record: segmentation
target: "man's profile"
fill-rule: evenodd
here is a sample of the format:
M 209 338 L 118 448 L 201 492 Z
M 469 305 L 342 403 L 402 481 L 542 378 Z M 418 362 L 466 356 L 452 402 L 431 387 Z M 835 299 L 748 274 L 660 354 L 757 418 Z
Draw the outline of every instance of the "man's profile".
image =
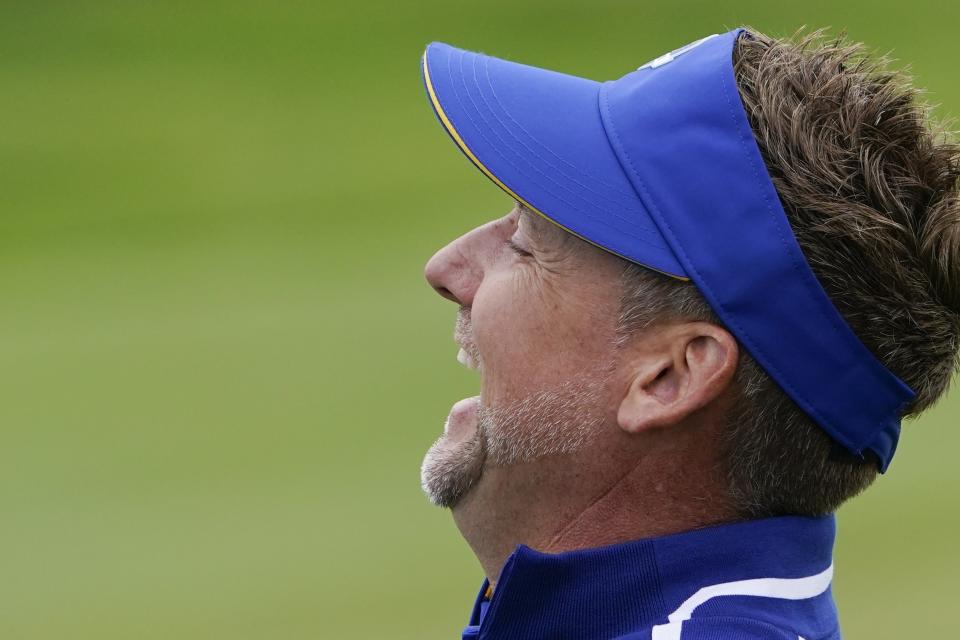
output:
M 888 469 L 894 457 L 902 418 L 918 415 L 943 396 L 957 367 L 960 333 L 960 150 L 937 131 L 907 80 L 840 40 L 777 40 L 753 30 L 737 29 L 698 40 L 641 65 L 618 80 L 600 83 L 433 43 L 422 57 L 423 81 L 431 107 L 456 146 L 515 201 L 514 209 L 454 240 L 431 258 L 424 272 L 433 289 L 459 306 L 455 334 L 461 362 L 481 376 L 481 395 L 457 402 L 422 465 L 422 486 L 433 504 L 449 508 L 486 574 L 463 638 L 680 639 L 838 639 L 841 631 L 831 592 L 834 511 Z

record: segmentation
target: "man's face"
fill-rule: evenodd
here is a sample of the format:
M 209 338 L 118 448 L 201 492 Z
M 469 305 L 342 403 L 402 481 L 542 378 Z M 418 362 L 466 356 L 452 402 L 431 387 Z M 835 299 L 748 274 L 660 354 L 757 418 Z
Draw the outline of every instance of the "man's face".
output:
M 598 437 L 615 415 L 612 374 L 615 354 L 614 339 L 619 304 L 621 261 L 519 206 L 507 215 L 473 230 L 450 243 L 431 258 L 424 271 L 428 281 L 442 295 L 460 305 L 454 337 L 461 348 L 458 359 L 481 374 L 481 395 L 454 404 L 442 435 L 430 449 L 422 464 L 423 489 L 435 504 L 453 508 L 482 478 L 485 467 L 510 465 L 577 450 Z

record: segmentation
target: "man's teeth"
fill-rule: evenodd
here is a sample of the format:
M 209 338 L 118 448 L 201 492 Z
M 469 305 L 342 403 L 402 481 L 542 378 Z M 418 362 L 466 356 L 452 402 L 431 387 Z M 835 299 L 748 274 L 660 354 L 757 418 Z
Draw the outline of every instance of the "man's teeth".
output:
M 477 364 L 471 356 L 462 348 L 460 348 L 457 355 L 457 360 L 464 366 L 469 369 L 473 370 L 477 370 L 478 368 Z

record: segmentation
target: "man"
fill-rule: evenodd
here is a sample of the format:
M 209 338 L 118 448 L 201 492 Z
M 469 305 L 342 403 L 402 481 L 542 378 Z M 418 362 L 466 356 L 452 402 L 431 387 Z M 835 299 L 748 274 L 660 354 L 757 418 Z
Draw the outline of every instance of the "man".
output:
M 691 43 L 639 67 L 616 81 L 600 83 L 431 43 L 422 60 L 423 81 L 435 113 L 462 153 L 517 202 L 513 210 L 453 241 L 430 259 L 425 276 L 436 291 L 459 306 L 455 336 L 461 362 L 481 374 L 481 395 L 455 403 L 442 434 L 423 460 L 422 483 L 431 501 L 450 510 L 487 575 L 462 638 L 694 639 L 835 639 L 841 636 L 830 588 L 835 508 L 868 486 L 892 460 L 903 416 L 917 415 L 944 394 L 956 367 L 960 335 L 960 152 L 932 131 L 925 111 L 904 79 L 865 59 L 856 47 L 808 36 L 797 44 L 738 29 Z

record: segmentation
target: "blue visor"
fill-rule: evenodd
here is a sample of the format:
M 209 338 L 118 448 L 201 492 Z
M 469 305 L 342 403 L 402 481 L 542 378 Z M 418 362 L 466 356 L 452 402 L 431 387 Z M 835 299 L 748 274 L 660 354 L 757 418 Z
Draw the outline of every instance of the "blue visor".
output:
M 681 280 L 692 280 L 724 324 L 793 401 L 847 450 L 859 456 L 872 450 L 885 471 L 894 453 L 899 434 L 901 413 L 916 394 L 881 364 L 850 329 L 817 280 L 798 245 L 765 166 L 738 93 L 732 62 L 733 45 L 745 30 L 737 29 L 724 34 L 709 36 L 657 58 L 617 80 L 602 83 L 458 49 L 442 43 L 430 43 L 422 59 L 423 80 L 434 111 L 461 151 L 498 186 L 531 209 L 581 238 L 623 258 Z

